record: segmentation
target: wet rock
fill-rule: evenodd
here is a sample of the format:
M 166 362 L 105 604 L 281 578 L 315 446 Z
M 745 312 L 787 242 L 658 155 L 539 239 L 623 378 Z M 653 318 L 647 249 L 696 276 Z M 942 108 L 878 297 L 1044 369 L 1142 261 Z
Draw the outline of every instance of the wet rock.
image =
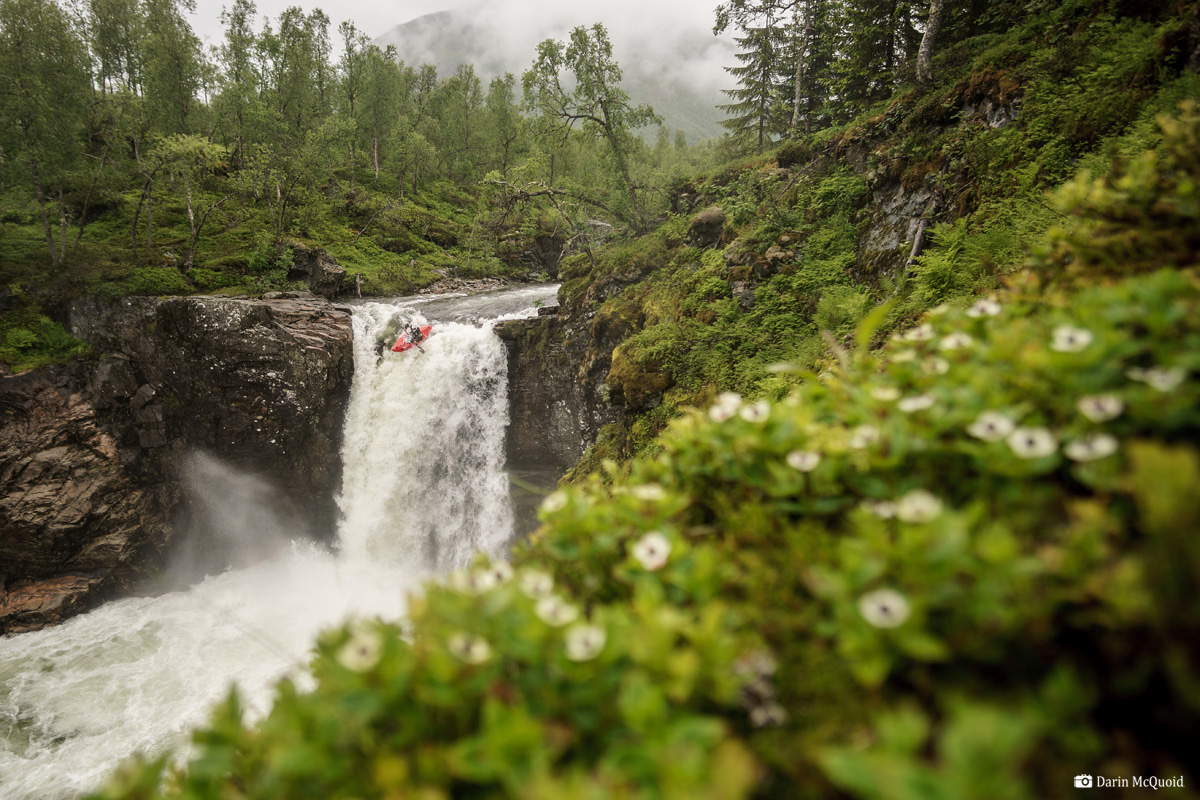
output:
M 688 243 L 695 247 L 708 247 L 717 245 L 721 238 L 726 218 L 724 211 L 718 206 L 710 206 L 697 214 L 693 219 L 689 228 Z
M 908 251 L 905 245 L 914 242 L 921 221 L 937 209 L 937 201 L 933 190 L 926 185 L 910 191 L 899 184 L 883 184 L 872 192 L 871 218 L 865 232 L 859 242 L 857 263 L 864 274 L 885 274 L 894 273 L 903 267 Z
M 977 103 L 966 103 L 961 112 L 961 118 L 965 121 L 977 116 L 981 117 L 991 129 L 1000 129 L 1006 127 L 1018 118 L 1017 102 L 1012 102 L 1005 104 L 995 102 L 990 98 L 986 97 Z
M 508 433 L 510 460 L 517 463 L 549 465 L 561 474 L 575 464 L 603 426 L 622 419 L 626 409 L 612 403 L 606 382 L 611 368 L 613 350 L 633 329 L 632 322 L 575 309 L 561 309 L 556 314 L 499 323 L 494 329 L 507 346 L 510 417 Z
M 44 626 L 91 607 L 114 594 L 128 591 L 155 565 L 167 540 L 166 517 L 152 490 L 136 484 L 122 465 L 114 437 L 102 428 L 94 406 L 71 388 L 76 381 L 58 369 L 23 373 L 0 380 L 0 573 L 0 633 L 12 633 Z
M 320 248 L 311 248 L 294 242 L 291 246 L 293 254 L 293 263 L 288 271 L 287 280 L 292 281 L 304 281 L 314 294 L 331 299 L 337 297 L 341 292 L 346 273 L 333 257 Z

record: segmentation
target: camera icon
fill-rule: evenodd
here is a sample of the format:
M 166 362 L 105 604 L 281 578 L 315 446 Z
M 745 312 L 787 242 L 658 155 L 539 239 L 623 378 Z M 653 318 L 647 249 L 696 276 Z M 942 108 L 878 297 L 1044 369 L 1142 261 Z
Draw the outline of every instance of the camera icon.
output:
M 1093 785 L 1093 777 L 1090 775 L 1078 775 L 1074 777 L 1074 786 L 1077 788 L 1091 788 Z

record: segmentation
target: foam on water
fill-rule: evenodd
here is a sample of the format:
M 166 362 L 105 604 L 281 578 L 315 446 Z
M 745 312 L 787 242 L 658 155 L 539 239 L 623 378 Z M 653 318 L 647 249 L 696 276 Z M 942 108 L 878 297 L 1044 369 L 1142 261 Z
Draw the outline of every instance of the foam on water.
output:
M 351 556 L 399 561 L 444 570 L 463 566 L 475 551 L 499 553 L 512 535 L 512 513 L 504 467 L 504 438 L 507 421 L 507 376 L 504 346 L 489 329 L 456 323 L 441 323 L 421 346 L 398 357 L 387 351 L 377 355 L 381 332 L 395 329 L 396 307 L 371 303 L 355 309 L 355 376 L 345 430 L 343 492 L 339 502 L 344 517 L 342 547 Z M 423 325 L 425 317 L 417 313 L 414 321 Z
M 352 614 L 398 617 L 402 612 L 402 590 L 412 575 L 399 567 L 386 568 L 340 559 L 312 546 L 298 546 L 281 559 L 207 578 L 190 589 L 151 598 L 134 598 L 113 602 L 57 627 L 0 641 L 0 797 L 46 800 L 71 797 L 96 785 L 120 760 L 136 752 L 154 753 L 187 744 L 187 731 L 206 720 L 209 708 L 236 682 L 253 717 L 268 709 L 272 683 L 289 673 L 303 680 L 307 654 L 318 632 Z

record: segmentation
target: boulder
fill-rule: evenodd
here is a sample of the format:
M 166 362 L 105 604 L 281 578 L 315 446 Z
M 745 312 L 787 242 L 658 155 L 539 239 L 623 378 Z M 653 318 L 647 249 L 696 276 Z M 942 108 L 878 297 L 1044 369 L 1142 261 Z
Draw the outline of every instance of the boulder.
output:
M 320 248 L 312 248 L 298 244 L 292 244 L 293 264 L 288 270 L 287 279 L 291 281 L 304 281 L 312 293 L 331 299 L 336 298 L 342 290 L 342 285 L 346 275 L 345 271 L 330 255 Z
M 724 211 L 718 206 L 710 206 L 697 214 L 693 219 L 689 228 L 688 243 L 695 247 L 711 247 L 720 243 L 726 218 Z

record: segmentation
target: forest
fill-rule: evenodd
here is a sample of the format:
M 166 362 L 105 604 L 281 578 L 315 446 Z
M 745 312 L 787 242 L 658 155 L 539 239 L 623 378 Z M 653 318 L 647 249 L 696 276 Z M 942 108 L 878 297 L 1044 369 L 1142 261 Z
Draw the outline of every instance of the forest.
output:
M 540 506 L 542 526 L 505 561 L 479 561 L 412 596 L 404 623 L 364 619 L 325 632 L 310 662 L 315 689 L 282 680 L 269 715 L 250 724 L 236 690 L 214 712 L 186 764 L 146 754 L 119 770 L 92 798 L 811 798 L 1012 800 L 1075 796 L 1077 775 L 1151 779 L 1177 797 L 1197 797 L 1194 748 L 1186 744 L 1200 717 L 1200 517 L 1200 3 L 1179 1 L 729 0 L 714 9 L 714 32 L 735 37 L 739 55 L 729 71 L 726 137 L 692 143 L 626 94 L 605 27 L 583 26 L 537 47 L 525 72 L 484 81 L 467 65 L 448 76 L 396 61 L 352 26 L 293 9 L 258 26 L 249 0 L 224 13 L 225 39 L 205 54 L 172 0 L 95 0 L 75 8 L 43 0 L 0 0 L 1 358 L 15 371 L 89 353 L 54 320 L 58 303 L 75 294 L 256 294 L 283 287 L 294 247 L 323 247 L 377 296 L 412 291 L 445 276 L 535 278 L 544 268 L 527 256 L 540 236 L 558 243 L 561 315 L 616 335 L 605 395 L 627 409 Z

